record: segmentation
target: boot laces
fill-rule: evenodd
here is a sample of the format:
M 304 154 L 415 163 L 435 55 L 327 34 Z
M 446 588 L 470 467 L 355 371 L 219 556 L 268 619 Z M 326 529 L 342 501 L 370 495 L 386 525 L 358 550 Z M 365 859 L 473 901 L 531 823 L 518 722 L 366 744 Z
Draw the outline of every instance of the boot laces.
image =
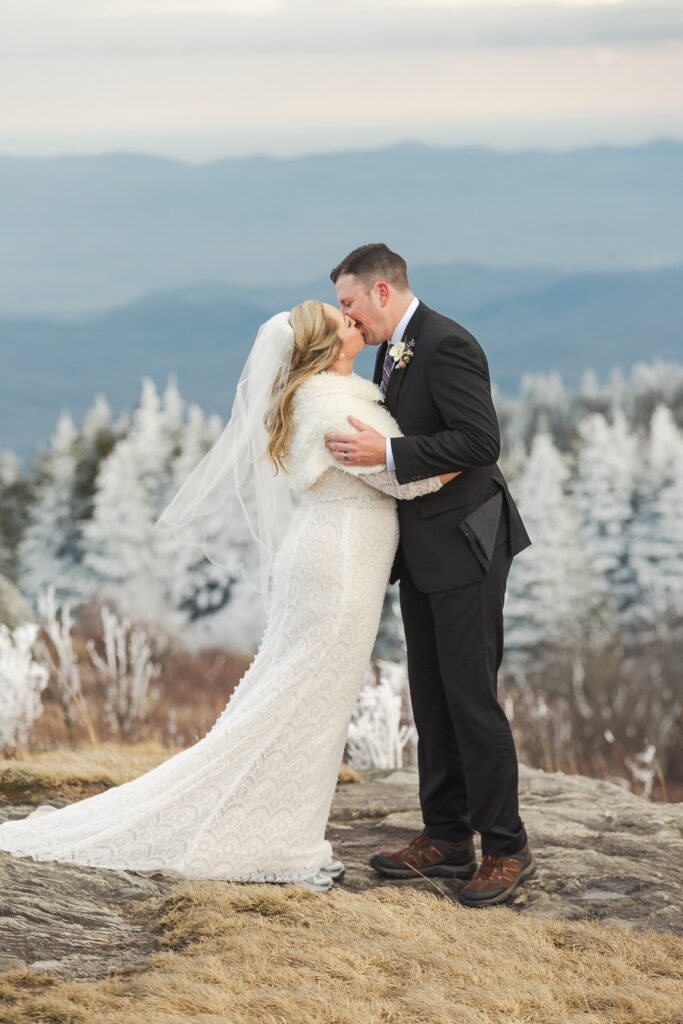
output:
M 476 876 L 478 879 L 509 882 L 519 868 L 519 861 L 514 857 L 508 857 L 492 854 L 484 854 Z

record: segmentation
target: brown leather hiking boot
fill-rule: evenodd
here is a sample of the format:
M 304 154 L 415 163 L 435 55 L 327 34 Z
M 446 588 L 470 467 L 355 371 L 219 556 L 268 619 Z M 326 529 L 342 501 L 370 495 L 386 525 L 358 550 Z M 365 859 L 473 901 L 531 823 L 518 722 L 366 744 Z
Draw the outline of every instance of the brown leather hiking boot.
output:
M 452 842 L 433 839 L 422 832 L 412 840 L 408 846 L 394 853 L 377 853 L 371 857 L 369 863 L 377 872 L 388 877 L 403 878 L 415 878 L 421 875 L 430 876 L 458 878 L 471 878 L 476 868 L 476 859 L 473 840 L 471 837 L 458 842 Z
M 475 875 L 463 888 L 459 895 L 460 902 L 466 907 L 478 907 L 502 903 L 508 900 L 522 881 L 535 873 L 536 862 L 527 844 L 519 851 L 512 855 L 501 855 L 485 854 Z

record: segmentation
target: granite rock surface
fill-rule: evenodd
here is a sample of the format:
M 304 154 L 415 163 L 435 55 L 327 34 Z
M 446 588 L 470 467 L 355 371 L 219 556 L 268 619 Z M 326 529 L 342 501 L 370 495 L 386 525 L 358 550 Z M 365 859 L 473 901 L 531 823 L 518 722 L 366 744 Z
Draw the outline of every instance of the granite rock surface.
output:
M 520 796 L 523 817 L 538 864 L 537 874 L 520 889 L 511 905 L 514 910 L 536 917 L 593 918 L 616 927 L 651 928 L 683 933 L 683 805 L 648 802 L 609 782 L 520 768 Z M 170 878 L 17 858 L 0 850 L 0 971 L 23 965 L 71 978 L 96 977 L 117 969 L 142 965 L 154 949 L 155 909 L 178 883 Z M 361 783 L 338 785 L 327 831 L 336 855 L 346 863 L 346 877 L 337 884 L 356 892 L 387 885 L 437 891 L 447 900 L 456 900 L 461 881 L 442 879 L 387 880 L 379 877 L 366 863 L 374 850 L 397 850 L 422 828 L 415 771 L 368 772 Z M 0 807 L 0 820 L 25 816 L 32 806 L 7 805 Z

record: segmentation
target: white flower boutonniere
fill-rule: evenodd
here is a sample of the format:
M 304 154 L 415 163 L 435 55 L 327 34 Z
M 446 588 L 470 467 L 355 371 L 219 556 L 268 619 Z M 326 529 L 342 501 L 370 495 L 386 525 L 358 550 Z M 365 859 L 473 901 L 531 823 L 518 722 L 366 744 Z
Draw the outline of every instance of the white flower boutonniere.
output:
M 405 338 L 391 347 L 389 354 L 394 358 L 394 367 L 397 369 L 403 369 L 408 365 L 413 356 L 414 352 L 415 339 L 406 340 Z
M 395 344 L 390 348 L 389 353 L 392 357 L 394 359 L 394 363 L 397 363 L 403 355 L 405 348 L 405 341 L 400 341 Z

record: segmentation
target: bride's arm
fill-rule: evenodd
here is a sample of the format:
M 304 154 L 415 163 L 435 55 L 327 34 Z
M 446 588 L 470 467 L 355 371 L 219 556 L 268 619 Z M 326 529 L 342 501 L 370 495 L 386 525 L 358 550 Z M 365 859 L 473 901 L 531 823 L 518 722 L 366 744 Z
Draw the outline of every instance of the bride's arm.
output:
M 411 500 L 438 491 L 446 484 L 459 475 L 460 471 L 439 474 L 402 484 L 398 482 L 395 470 L 386 467 L 368 472 L 373 467 L 353 466 L 345 466 L 344 461 L 334 460 L 336 468 L 356 475 L 370 486 L 400 500 Z M 388 418 L 384 426 L 388 434 L 400 433 L 398 425 L 389 414 L 385 413 Z M 351 420 L 348 407 L 344 407 L 344 414 L 346 421 Z M 363 414 L 367 416 L 367 410 L 363 410 Z
M 386 468 L 380 471 L 368 474 L 366 473 L 359 477 L 364 482 L 375 488 L 400 500 L 410 500 L 439 490 L 459 473 L 442 474 L 403 484 L 398 483 L 394 471 Z

